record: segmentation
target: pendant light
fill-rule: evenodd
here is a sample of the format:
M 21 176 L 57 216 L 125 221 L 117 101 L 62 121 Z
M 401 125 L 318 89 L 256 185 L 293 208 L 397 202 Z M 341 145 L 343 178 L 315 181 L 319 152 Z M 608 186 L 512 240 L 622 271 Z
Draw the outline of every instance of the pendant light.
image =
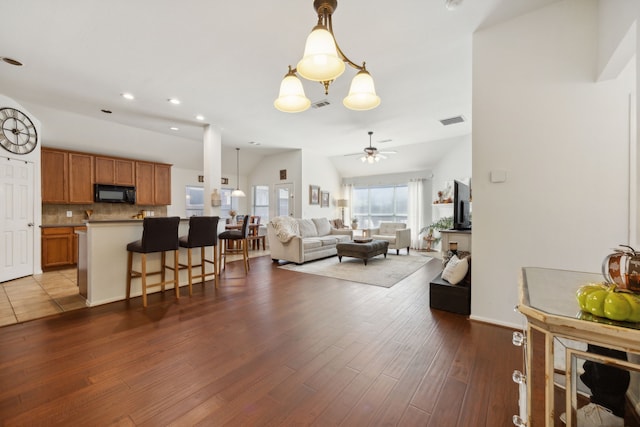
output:
M 345 64 L 359 71 L 352 81 L 348 95 L 343 100 L 343 105 L 351 110 L 362 111 L 376 108 L 380 103 L 380 99 L 376 94 L 373 80 L 366 68 L 365 62 L 360 65 L 349 59 L 340 48 L 334 36 L 332 25 L 332 15 L 337 7 L 337 0 L 314 0 L 313 5 L 318 17 L 318 21 L 306 41 L 303 58 L 298 62 L 296 68 L 289 67 L 288 72 L 281 83 L 279 95 L 274 102 L 274 107 L 281 111 L 291 113 L 301 112 L 308 109 L 311 102 L 306 96 L 301 82 L 298 78 L 297 74 L 308 80 L 319 82 L 324 86 L 326 96 L 328 95 L 329 85 L 345 71 Z
M 239 188 L 239 152 L 240 148 L 236 148 L 237 156 L 237 174 L 236 189 L 232 191 L 231 196 L 234 197 L 246 197 L 245 193 L 241 190 Z

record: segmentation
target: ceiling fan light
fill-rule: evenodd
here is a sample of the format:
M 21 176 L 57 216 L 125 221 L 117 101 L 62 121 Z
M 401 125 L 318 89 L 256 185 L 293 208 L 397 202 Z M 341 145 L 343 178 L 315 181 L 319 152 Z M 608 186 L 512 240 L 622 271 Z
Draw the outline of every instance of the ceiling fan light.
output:
M 274 102 L 274 107 L 281 111 L 292 113 L 305 111 L 310 107 L 311 101 L 306 96 L 301 82 L 293 72 L 289 72 L 284 78 L 281 83 L 279 94 L 278 98 Z
M 345 69 L 344 61 L 338 56 L 335 41 L 331 33 L 323 25 L 316 25 L 308 37 L 305 45 L 305 49 L 303 57 L 297 64 L 297 70 L 303 78 L 313 81 L 330 81 L 335 79 L 341 75 Z
M 348 96 L 344 98 L 343 103 L 349 109 L 362 111 L 363 110 L 369 110 L 377 107 L 380 103 L 380 98 L 376 95 L 374 82 L 370 74 L 364 69 L 356 74 L 351 83 L 350 90 Z
M 365 163 L 367 160 L 367 156 L 363 156 L 360 158 L 361 162 Z

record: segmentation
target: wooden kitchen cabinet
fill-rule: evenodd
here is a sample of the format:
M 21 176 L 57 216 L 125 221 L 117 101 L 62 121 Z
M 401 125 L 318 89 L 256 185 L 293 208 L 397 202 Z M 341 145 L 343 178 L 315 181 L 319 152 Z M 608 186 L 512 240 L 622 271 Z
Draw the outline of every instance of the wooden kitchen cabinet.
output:
M 90 204 L 94 202 L 93 191 L 93 178 L 94 174 L 93 165 L 94 160 L 92 155 L 76 153 L 69 153 L 69 203 L 77 203 Z
M 59 150 L 41 148 L 42 203 L 80 203 L 89 204 L 93 203 L 93 156 L 88 154 L 76 153 Z
M 147 162 L 138 162 L 136 164 L 136 204 L 141 205 L 154 205 L 154 164 Z
M 131 160 L 100 156 L 95 156 L 95 183 L 102 184 L 124 185 L 129 186 L 135 186 L 135 161 Z
M 136 203 L 139 205 L 167 205 L 171 204 L 171 165 L 138 161 L 136 164 Z
M 73 245 L 73 240 L 74 234 L 73 227 L 47 227 L 42 229 L 42 268 L 45 269 L 56 267 L 66 266 L 74 264 Z
M 68 196 L 68 156 L 67 152 L 47 149 L 41 148 L 41 163 L 42 199 L 43 203 L 67 203 L 69 199 Z
M 78 236 L 75 232 L 79 230 L 86 230 L 86 226 L 71 226 L 67 227 L 64 226 L 60 227 L 43 227 L 42 232 L 42 269 L 49 269 L 59 267 L 63 267 L 76 265 L 78 261 Z
M 171 165 L 161 164 L 156 163 L 154 166 L 154 205 L 171 205 Z
M 171 164 L 166 164 L 142 161 L 47 148 L 43 147 L 41 151 L 42 157 L 41 165 L 42 185 L 42 202 L 52 204 L 94 204 L 94 183 L 130 186 L 136 186 L 136 204 L 151 206 L 165 206 L 171 204 Z

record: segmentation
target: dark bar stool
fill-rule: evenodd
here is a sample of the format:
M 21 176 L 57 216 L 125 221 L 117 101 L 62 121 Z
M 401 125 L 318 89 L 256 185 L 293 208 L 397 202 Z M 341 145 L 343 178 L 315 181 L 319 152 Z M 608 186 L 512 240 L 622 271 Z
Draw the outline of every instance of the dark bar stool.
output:
M 193 279 L 201 279 L 203 285 L 207 276 L 214 275 L 214 283 L 217 288 L 219 279 L 218 274 L 217 259 L 218 255 L 217 251 L 218 235 L 217 229 L 219 220 L 219 216 L 194 216 L 189 218 L 189 229 L 188 236 L 183 236 L 179 237 L 179 243 L 180 247 L 187 248 L 188 260 L 187 264 L 179 264 L 179 268 L 186 268 L 188 271 L 188 277 L 189 295 L 192 296 L 192 287 Z M 192 260 L 192 248 L 200 248 L 200 264 L 193 265 Z M 210 260 L 205 257 L 205 247 L 213 247 L 213 258 Z M 213 272 L 206 273 L 206 263 L 213 264 Z M 200 267 L 202 273 L 195 275 L 193 274 L 193 270 Z
M 147 307 L 147 288 L 160 286 L 163 292 L 166 284 L 173 284 L 176 298 L 179 298 L 179 283 L 177 269 L 174 272 L 174 276 L 172 281 L 166 281 L 166 269 L 173 269 L 166 265 L 166 252 L 173 251 L 174 257 L 174 266 L 178 266 L 178 251 L 179 247 L 178 236 L 179 217 L 146 217 L 143 221 L 143 228 L 142 239 L 137 241 L 132 242 L 127 245 L 128 257 L 126 298 L 130 299 L 131 279 L 140 277 L 143 297 L 143 306 Z M 160 270 L 151 272 L 147 272 L 146 259 L 146 254 L 161 252 L 161 263 Z M 133 257 L 133 253 L 139 253 L 141 256 L 141 266 L 140 271 L 134 271 L 132 267 Z M 160 282 L 151 284 L 147 284 L 147 276 L 158 275 L 162 276 Z
M 226 268 L 226 261 L 228 253 L 238 253 L 242 252 L 245 272 L 246 275 L 250 268 L 248 259 L 248 228 L 249 222 L 248 217 L 245 217 L 240 230 L 227 230 L 219 235 L 218 238 L 226 244 L 220 244 L 221 248 L 220 253 L 219 268 Z M 229 250 L 230 245 L 236 249 L 234 250 Z M 230 244 L 235 243 L 234 246 Z M 224 256 L 224 262 L 222 259 Z

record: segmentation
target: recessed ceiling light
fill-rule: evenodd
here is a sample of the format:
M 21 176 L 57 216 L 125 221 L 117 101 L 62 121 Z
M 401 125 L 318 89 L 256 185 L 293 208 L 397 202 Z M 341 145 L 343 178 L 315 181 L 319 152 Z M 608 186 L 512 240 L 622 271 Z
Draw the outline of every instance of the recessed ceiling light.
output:
M 258 146 L 262 144 L 258 143 L 260 142 L 250 141 L 249 144 L 252 145 Z
M 175 98 L 171 98 L 167 100 L 169 101 L 167 102 L 174 104 L 174 105 L 178 105 L 181 104 L 181 101 Z
M 2 57 L 2 61 L 11 65 L 17 66 L 21 66 L 23 65 L 21 62 L 11 58 L 6 57 Z
M 171 129 L 169 130 L 175 131 L 179 131 L 179 128 L 174 126 L 173 126 L 169 128 Z
M 122 97 L 128 100 L 132 100 L 135 99 L 134 95 L 130 93 L 126 92 L 121 94 Z
M 199 114 L 200 115 L 196 115 L 195 118 L 200 121 L 202 121 L 206 118 L 204 116 Z
M 112 114 L 112 111 L 107 109 L 101 109 L 101 113 L 102 112 L 106 114 Z

